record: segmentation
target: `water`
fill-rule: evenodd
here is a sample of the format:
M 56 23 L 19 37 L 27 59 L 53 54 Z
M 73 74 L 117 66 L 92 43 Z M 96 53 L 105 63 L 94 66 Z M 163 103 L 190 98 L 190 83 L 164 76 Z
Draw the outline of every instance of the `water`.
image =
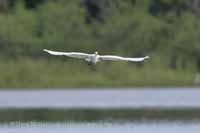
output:
M 200 89 L 194 88 L 185 88 L 183 89 L 179 88 L 147 89 L 139 89 L 135 90 L 131 89 L 125 89 L 95 89 L 63 90 L 59 89 L 45 90 L 33 90 L 29 91 L 23 90 L 9 91 L 3 90 L 5 91 L 0 91 L 0 108 L 59 108 L 200 108 Z
M 199 133 L 200 129 L 200 123 L 172 123 L 166 122 L 156 123 L 121 123 L 71 123 L 36 123 L 32 122 L 30 123 L 17 123 L 6 125 L 1 125 L 0 127 L 0 131 L 3 133 L 123 133 L 132 133 L 136 132 L 143 133 L 194 133 Z
M 135 90 L 127 89 L 89 89 L 67 90 L 58 89 L 50 90 L 19 90 L 11 91 L 4 90 L 0 91 L 0 133 L 80 133 L 131 133 L 135 132 L 146 133 L 175 133 L 179 132 L 184 133 L 198 133 L 200 130 L 200 89 L 196 88 L 171 88 L 155 89 L 151 88 L 151 89 L 140 89 Z

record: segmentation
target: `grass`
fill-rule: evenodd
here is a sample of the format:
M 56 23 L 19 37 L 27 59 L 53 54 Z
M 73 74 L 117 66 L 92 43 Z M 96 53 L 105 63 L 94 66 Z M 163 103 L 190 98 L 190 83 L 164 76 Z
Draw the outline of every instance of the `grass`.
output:
M 52 59 L 50 60 L 40 59 L 36 59 L 23 58 L 15 60 L 0 60 L 0 88 L 62 88 L 97 87 L 158 87 L 162 86 L 166 87 L 171 86 L 195 86 L 194 82 L 195 72 L 187 70 L 172 70 L 164 67 L 154 66 L 148 63 L 148 62 L 143 64 L 143 67 L 136 66 L 136 63 L 112 62 L 101 62 L 96 66 L 95 70 L 91 69 L 86 63 L 82 61 L 62 60 L 56 60 Z

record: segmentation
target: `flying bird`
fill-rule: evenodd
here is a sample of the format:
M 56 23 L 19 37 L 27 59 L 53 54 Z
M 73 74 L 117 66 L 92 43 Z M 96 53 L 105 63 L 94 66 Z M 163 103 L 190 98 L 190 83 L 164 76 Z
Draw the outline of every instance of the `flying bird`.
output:
M 45 49 L 44 50 L 44 51 L 52 55 L 68 56 L 69 57 L 83 59 L 89 63 L 90 65 L 94 65 L 98 62 L 103 60 L 107 60 L 120 61 L 120 60 L 122 61 L 126 61 L 139 62 L 144 61 L 144 60 L 149 58 L 149 56 L 135 58 L 125 57 L 118 56 L 112 55 L 99 55 L 97 51 L 96 50 L 94 54 L 81 53 L 79 52 L 63 52 L 53 51 Z

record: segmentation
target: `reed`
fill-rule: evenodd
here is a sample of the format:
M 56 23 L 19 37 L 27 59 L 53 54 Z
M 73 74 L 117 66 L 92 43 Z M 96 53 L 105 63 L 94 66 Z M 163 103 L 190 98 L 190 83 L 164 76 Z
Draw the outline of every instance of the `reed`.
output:
M 199 84 L 194 84 L 195 72 L 191 70 L 173 70 L 168 68 L 156 66 L 147 63 L 140 66 L 136 65 L 136 63 L 111 62 L 101 62 L 92 69 L 86 63 L 82 61 L 64 60 L 54 60 L 23 58 L 15 60 L 0 60 L 0 88 L 31 88 L 29 89 L 38 88 L 80 88 L 89 87 L 93 88 L 100 87 L 116 87 L 120 88 L 127 87 L 154 87 L 185 86 L 195 86 Z

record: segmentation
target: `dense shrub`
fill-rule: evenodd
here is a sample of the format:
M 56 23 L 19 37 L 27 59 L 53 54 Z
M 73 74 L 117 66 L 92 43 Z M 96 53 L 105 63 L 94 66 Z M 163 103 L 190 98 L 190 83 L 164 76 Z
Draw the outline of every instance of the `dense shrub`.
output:
M 42 49 L 45 48 L 66 51 L 73 51 L 92 52 L 97 50 L 104 54 L 110 53 L 115 54 L 119 54 L 129 56 L 142 56 L 148 54 L 153 57 L 152 62 L 159 65 L 162 64 L 174 69 L 191 67 L 191 64 L 200 68 L 200 55 L 199 53 L 200 47 L 199 43 L 200 39 L 199 35 L 200 31 L 200 18 L 190 10 L 187 5 L 188 1 L 176 0 L 101 0 L 103 1 L 95 0 L 39 0 L 35 1 L 31 0 L 18 0 L 14 2 L 11 0 L 6 7 L 12 12 L 0 12 L 0 54 L 5 57 L 18 57 L 22 56 L 37 57 L 43 57 Z

